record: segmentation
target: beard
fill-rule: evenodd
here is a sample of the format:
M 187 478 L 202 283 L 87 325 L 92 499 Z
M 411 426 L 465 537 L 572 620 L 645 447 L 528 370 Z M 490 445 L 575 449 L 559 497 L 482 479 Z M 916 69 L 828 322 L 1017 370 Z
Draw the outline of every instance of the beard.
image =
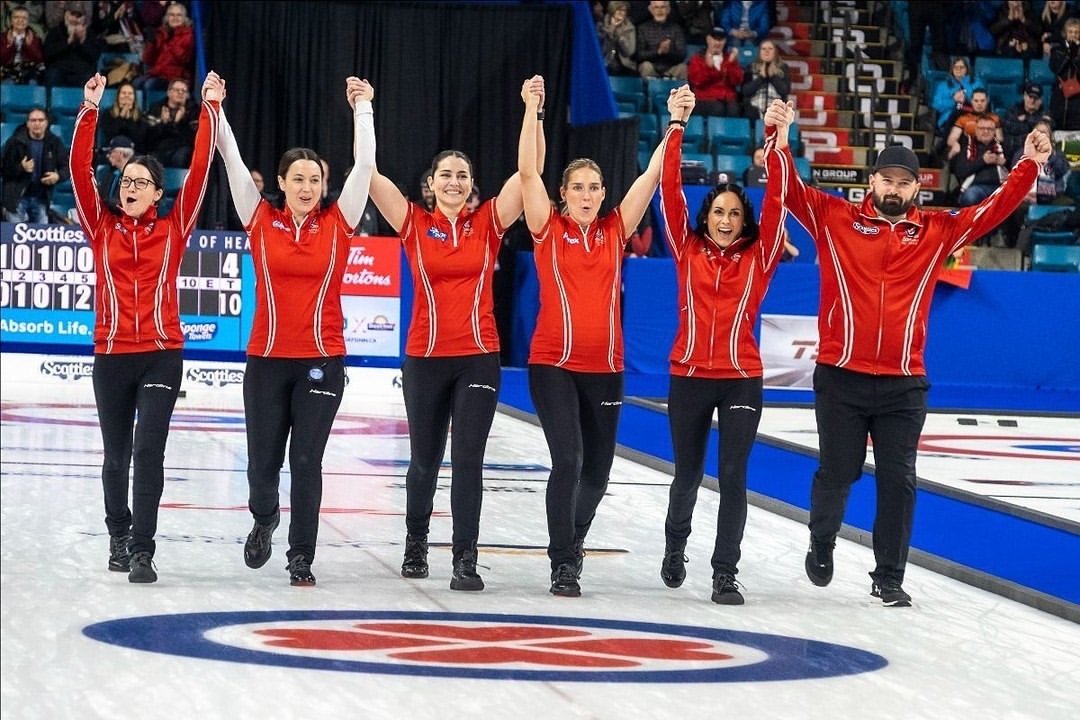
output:
M 894 217 L 899 217 L 905 215 L 914 202 L 914 196 L 905 203 L 900 196 L 893 194 L 883 196 L 876 193 L 872 193 L 872 201 L 875 208 L 884 215 Z

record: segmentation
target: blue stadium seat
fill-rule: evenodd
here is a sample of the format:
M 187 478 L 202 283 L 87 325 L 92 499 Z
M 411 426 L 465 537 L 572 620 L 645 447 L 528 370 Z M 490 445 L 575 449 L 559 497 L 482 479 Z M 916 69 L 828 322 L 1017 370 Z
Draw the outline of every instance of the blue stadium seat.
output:
M 701 163 L 705 168 L 707 173 L 711 175 L 715 168 L 715 164 L 713 156 L 707 153 L 691 152 L 682 152 L 682 161 L 684 164 L 689 163 Z
M 165 195 L 175 196 L 179 192 L 188 174 L 188 170 L 184 168 L 178 168 L 166 167 L 164 170 Z
M 1068 272 L 1080 272 L 1080 245 L 1054 245 L 1038 244 L 1033 247 L 1031 269 L 1041 271 Z
M 61 138 L 65 146 L 70 149 L 73 137 L 74 126 L 75 122 L 73 117 L 67 116 L 59 116 L 50 126 L 52 132 Z
M 15 130 L 21 123 L 17 122 L 2 122 L 0 125 L 0 145 L 6 142 L 13 134 Z
M 1018 86 L 1023 81 L 1025 76 L 1023 59 L 1017 58 L 987 57 L 981 56 L 975 59 L 974 71 L 987 83 L 1002 83 L 1011 82 Z
M 984 84 L 990 99 L 991 108 L 998 113 L 1003 113 L 1021 100 L 1021 85 L 1012 81 L 1004 82 L 998 82 L 988 81 Z
M 752 140 L 752 135 L 750 121 L 746 118 L 720 117 L 709 117 L 707 126 L 707 130 L 711 151 L 717 154 L 723 153 L 734 154 L 748 154 Z
M 58 188 L 53 190 L 50 201 L 50 208 L 58 214 L 66 217 L 70 211 L 75 207 L 74 195 L 71 189 L 60 189 Z
M 1033 204 L 1028 206 L 1026 217 L 1026 225 L 1034 222 L 1054 213 L 1061 212 L 1073 212 L 1073 207 L 1066 205 L 1041 205 Z
M 706 127 L 705 118 L 699 115 L 691 115 L 687 121 L 687 125 L 684 129 L 683 145 L 686 147 L 701 148 L 705 137 L 705 131 Z
M 687 82 L 683 80 L 679 80 L 659 78 L 646 78 L 646 95 L 651 104 L 649 109 L 657 113 L 662 113 L 667 111 L 667 100 L 671 89 L 679 87 Z
M 144 112 L 149 112 L 150 108 L 156 103 L 162 101 L 167 97 L 167 90 L 147 90 L 144 94 L 143 99 L 145 103 L 142 107 Z
M 813 176 L 811 166 L 808 159 L 800 156 L 794 158 L 795 166 L 799 176 L 806 184 L 813 180 Z
M 758 52 L 758 47 L 752 43 L 739 48 L 739 63 L 744 69 L 748 69 L 757 58 Z
M 0 104 L 7 120 L 12 120 L 12 115 L 25 115 L 35 107 L 45 108 L 47 104 L 46 90 L 44 86 L 30 85 L 18 85 L 6 83 L 0 86 Z
M 650 150 L 656 146 L 659 136 L 659 121 L 656 115 L 651 113 L 642 113 L 638 115 L 639 125 L 639 141 L 646 141 Z
M 617 104 L 626 103 L 632 103 L 634 107 L 633 112 L 640 112 L 646 109 L 646 99 L 643 82 L 639 77 L 623 76 L 609 76 L 609 82 L 612 92 Z
M 727 173 L 732 176 L 729 179 L 730 182 L 741 185 L 743 182 L 743 175 L 747 168 L 752 164 L 752 160 L 750 156 L 744 153 L 718 153 L 715 157 L 715 163 L 717 172 Z
M 83 99 L 84 92 L 82 87 L 62 87 L 58 86 L 51 89 L 49 95 L 49 108 L 52 115 L 57 120 L 62 117 L 73 117 L 77 115 Z
M 1047 61 L 1040 58 L 1030 60 L 1028 70 L 1027 77 L 1028 81 L 1041 85 L 1051 85 L 1058 81 L 1055 75 L 1051 70 Z M 1044 93 L 1044 102 L 1048 102 L 1049 96 Z

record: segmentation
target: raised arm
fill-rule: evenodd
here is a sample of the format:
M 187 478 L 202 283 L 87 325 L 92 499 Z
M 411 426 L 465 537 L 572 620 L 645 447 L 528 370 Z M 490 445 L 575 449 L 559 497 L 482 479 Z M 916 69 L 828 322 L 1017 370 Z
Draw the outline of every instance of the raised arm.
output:
M 262 198 L 242 158 L 230 125 L 227 120 L 226 114 L 222 108 L 218 114 L 219 122 L 216 145 L 225 165 L 231 193 L 238 217 L 246 229 L 249 225 Z M 226 97 L 225 81 L 219 78 L 221 84 L 222 98 Z
M 794 119 L 794 100 L 783 101 L 775 99 L 772 104 L 780 103 L 789 109 L 775 114 L 776 143 L 766 156 L 767 173 L 770 177 L 775 173 L 785 185 L 785 206 L 810 234 L 816 244 L 824 237 L 825 208 L 830 201 L 846 202 L 806 185 L 798 175 L 788 143 L 789 128 Z
M 623 220 L 625 237 L 629 237 L 638 226 L 658 186 L 664 151 L 671 132 L 667 132 L 655 149 L 646 168 L 630 187 L 619 206 L 620 214 Z M 669 92 L 668 107 L 673 119 L 677 119 L 683 115 L 689 117 L 689 110 L 685 106 L 686 100 L 684 92 L 689 92 L 689 87 L 673 89 Z M 689 109 L 693 107 L 691 102 Z
M 409 202 L 394 182 L 381 174 L 376 166 L 372 171 L 369 189 L 370 197 L 378 210 L 396 232 L 400 233 L 408 214 Z
M 551 203 L 540 175 L 540 161 L 538 150 L 542 141 L 537 137 L 543 134 L 542 124 L 535 119 L 540 106 L 541 97 L 527 81 L 523 86 L 521 95 L 524 103 L 524 112 L 518 150 L 518 174 L 520 178 L 523 207 L 528 228 L 534 236 L 540 233 L 546 225 L 551 214 Z
M 794 108 L 782 101 L 773 101 L 766 110 L 763 118 L 765 129 L 765 140 L 764 151 L 766 165 L 768 169 L 766 187 L 760 215 L 758 248 L 763 274 L 768 275 L 772 273 L 782 258 L 786 240 L 784 224 L 787 215 L 786 202 L 789 183 L 786 175 L 790 170 L 787 164 L 778 157 L 777 145 L 781 142 L 787 146 L 790 126 L 794 119 Z
M 521 214 L 523 210 L 522 184 L 520 175 L 516 172 L 504 184 L 496 200 L 495 205 L 500 224 L 505 228 L 515 221 Z M 539 93 L 539 103 L 535 122 L 542 122 L 543 108 L 545 94 L 544 89 L 544 81 L 542 76 L 536 75 L 523 83 L 523 92 Z M 546 152 L 545 136 L 543 132 L 536 132 L 536 146 L 537 168 L 538 173 L 542 173 Z
M 93 158 L 99 105 L 106 86 L 106 78 L 100 74 L 95 74 L 84 84 L 84 101 L 77 115 L 69 160 L 70 174 L 74 198 L 79 221 L 85 232 L 89 235 L 100 221 L 103 208 L 98 192 L 94 176 Z
M 669 109 L 672 121 L 666 130 L 669 140 L 665 141 L 660 176 L 660 190 L 661 208 L 668 244 L 675 258 L 679 259 L 688 241 L 690 229 L 687 206 L 681 180 L 682 141 L 685 127 L 679 123 L 685 123 L 695 105 L 695 97 L 687 84 L 669 93 Z
M 338 202 L 339 209 L 349 226 L 354 228 L 360 223 L 368 198 L 370 182 L 375 162 L 375 140 L 372 103 L 374 95 L 374 90 L 368 81 L 349 76 L 346 81 L 346 97 L 353 110 L 354 122 L 354 162 L 351 170 L 344 183 Z
M 202 88 L 202 101 L 191 162 L 188 173 L 176 199 L 172 216 L 178 224 L 181 237 L 187 238 L 197 221 L 205 195 L 218 131 L 220 104 L 224 97 L 224 83 L 216 73 L 212 71 L 207 75 Z

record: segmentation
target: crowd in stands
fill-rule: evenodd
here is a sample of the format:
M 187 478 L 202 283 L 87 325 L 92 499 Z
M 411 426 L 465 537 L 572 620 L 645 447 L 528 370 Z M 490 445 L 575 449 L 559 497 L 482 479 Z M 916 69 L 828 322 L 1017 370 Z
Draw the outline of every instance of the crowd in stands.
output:
M 108 183 L 122 155 L 152 155 L 169 168 L 189 167 L 198 112 L 189 94 L 195 71 L 195 36 L 186 4 L 169 0 L 26 1 L 4 1 L 0 28 L 0 82 L 4 87 L 2 169 L 4 185 L 4 219 L 12 221 L 40 220 L 38 201 L 42 201 L 51 221 L 66 221 L 69 209 L 51 197 L 71 188 L 65 171 L 59 181 L 47 182 L 48 153 L 55 152 L 60 165 L 65 167 L 83 84 L 98 71 L 107 76 L 109 87 L 102 106 L 95 158 L 99 183 Z M 66 99 L 78 95 L 74 103 Z

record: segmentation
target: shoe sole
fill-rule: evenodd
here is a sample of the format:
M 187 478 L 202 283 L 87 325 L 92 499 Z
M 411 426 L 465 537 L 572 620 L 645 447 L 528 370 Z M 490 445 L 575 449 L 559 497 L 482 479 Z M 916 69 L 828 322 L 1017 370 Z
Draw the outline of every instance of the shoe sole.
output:
M 244 559 L 247 566 L 252 569 L 258 569 L 264 566 L 269 560 L 272 555 L 272 536 L 278 527 L 280 522 L 280 517 L 273 522 L 273 525 L 270 530 L 271 543 L 268 549 L 266 556 L 260 560 L 250 560 L 245 548 Z
M 148 575 L 129 575 L 128 579 L 130 583 L 141 584 L 147 584 L 156 582 L 158 578 L 155 572 Z
M 471 579 L 463 579 L 459 580 L 455 578 L 450 580 L 450 589 L 457 591 L 480 591 L 484 590 L 484 584 L 481 578 Z
M 580 597 L 581 593 L 580 588 L 576 589 L 559 589 L 551 588 L 549 592 L 555 596 L 566 597 Z
M 665 585 L 669 588 L 675 589 L 681 586 L 685 580 L 685 576 L 682 578 L 669 578 L 661 574 L 661 578 Z
M 883 606 L 888 607 L 911 607 L 912 605 L 910 597 L 887 601 L 882 597 L 880 592 L 872 589 L 870 593 L 871 597 L 879 599 L 882 601 Z
M 290 579 L 290 585 L 294 587 L 312 587 L 316 585 L 316 580 L 304 580 Z
M 426 568 L 420 571 L 407 570 L 403 568 L 400 573 L 403 578 L 412 579 L 424 579 L 429 577 L 429 572 Z
M 831 571 L 823 577 L 815 572 L 818 566 L 813 561 L 809 555 L 808 555 L 805 561 L 805 571 L 808 578 L 815 586 L 824 587 L 830 584 L 833 575 Z
M 109 563 L 108 570 L 114 572 L 130 572 L 130 564 L 126 564 L 122 566 Z
M 724 605 L 741 605 L 745 604 L 745 599 L 740 593 L 724 593 L 722 594 L 714 594 L 710 597 L 713 603 Z

